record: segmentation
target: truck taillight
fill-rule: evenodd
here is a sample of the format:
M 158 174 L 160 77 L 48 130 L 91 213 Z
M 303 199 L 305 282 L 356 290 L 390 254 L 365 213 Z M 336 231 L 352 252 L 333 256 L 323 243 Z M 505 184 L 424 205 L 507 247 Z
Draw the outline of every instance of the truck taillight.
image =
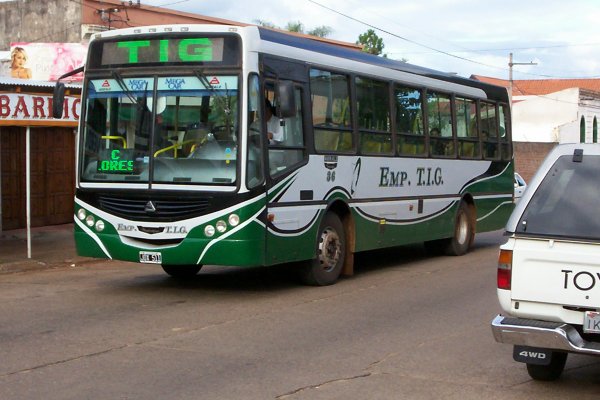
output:
M 511 288 L 512 257 L 513 252 L 508 250 L 500 250 L 498 262 L 497 277 L 497 285 L 498 289 L 510 290 Z

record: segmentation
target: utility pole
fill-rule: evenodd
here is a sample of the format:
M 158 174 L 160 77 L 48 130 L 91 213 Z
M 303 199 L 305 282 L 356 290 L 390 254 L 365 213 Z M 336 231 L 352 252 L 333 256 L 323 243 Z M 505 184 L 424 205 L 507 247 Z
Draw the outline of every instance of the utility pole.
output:
M 508 62 L 509 68 L 509 93 L 510 105 L 512 106 L 513 81 L 513 66 L 516 65 L 536 65 L 538 64 L 533 62 L 533 61 L 526 63 L 513 62 L 513 53 L 509 53 L 509 64 Z
M 133 0 L 130 0 L 128 4 L 125 4 L 125 0 L 121 2 L 123 3 L 119 6 L 108 8 L 104 8 L 96 10 L 95 13 L 100 16 L 101 21 L 108 24 L 108 30 L 111 30 L 111 22 L 120 22 L 125 23 L 129 21 L 129 17 L 127 13 L 128 8 L 140 8 L 141 6 L 139 0 L 134 5 Z M 125 19 L 121 18 L 113 18 L 116 14 L 122 12 L 120 11 L 125 11 Z

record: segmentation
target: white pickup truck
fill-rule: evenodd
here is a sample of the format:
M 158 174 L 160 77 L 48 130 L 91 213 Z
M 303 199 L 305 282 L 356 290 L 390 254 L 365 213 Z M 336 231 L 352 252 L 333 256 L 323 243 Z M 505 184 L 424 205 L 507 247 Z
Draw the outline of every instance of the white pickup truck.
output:
M 491 326 L 496 341 L 514 345 L 513 358 L 517 361 L 526 363 L 529 375 L 536 380 L 554 380 L 560 378 L 569 352 L 600 356 L 600 144 L 570 144 L 557 146 L 547 157 L 537 172 L 511 216 L 506 227 L 508 242 L 500 247 L 497 280 L 497 293 L 503 314 L 493 319 Z

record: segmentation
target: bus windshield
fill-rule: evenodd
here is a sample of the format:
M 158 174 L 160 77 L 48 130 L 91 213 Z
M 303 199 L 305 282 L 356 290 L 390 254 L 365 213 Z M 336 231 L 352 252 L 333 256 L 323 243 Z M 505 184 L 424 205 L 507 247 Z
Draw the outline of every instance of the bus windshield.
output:
M 85 106 L 84 126 L 82 130 L 81 182 L 130 182 L 134 183 L 234 185 L 236 181 L 238 130 L 238 76 L 204 75 L 198 72 L 191 76 L 154 76 L 122 77 L 115 73 L 109 78 L 92 78 L 87 83 L 87 94 Z

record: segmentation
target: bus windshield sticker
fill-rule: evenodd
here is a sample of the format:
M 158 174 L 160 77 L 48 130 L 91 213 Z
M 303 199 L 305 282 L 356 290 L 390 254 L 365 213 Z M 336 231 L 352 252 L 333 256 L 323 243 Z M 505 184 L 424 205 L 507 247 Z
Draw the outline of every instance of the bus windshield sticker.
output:
M 237 90 L 238 86 L 238 80 L 236 76 L 209 76 L 207 78 L 207 82 L 210 86 L 209 88 L 196 77 L 167 77 L 158 79 L 158 90 L 165 91 L 196 90 L 204 90 L 208 89 L 213 90 Z
M 93 92 L 99 93 L 104 92 L 124 92 L 124 90 L 116 79 L 98 79 L 90 81 L 90 88 L 94 90 L 89 94 L 93 96 Z M 127 90 L 131 92 L 144 92 L 153 90 L 154 83 L 152 78 L 139 78 L 131 79 L 127 78 L 123 80 Z

